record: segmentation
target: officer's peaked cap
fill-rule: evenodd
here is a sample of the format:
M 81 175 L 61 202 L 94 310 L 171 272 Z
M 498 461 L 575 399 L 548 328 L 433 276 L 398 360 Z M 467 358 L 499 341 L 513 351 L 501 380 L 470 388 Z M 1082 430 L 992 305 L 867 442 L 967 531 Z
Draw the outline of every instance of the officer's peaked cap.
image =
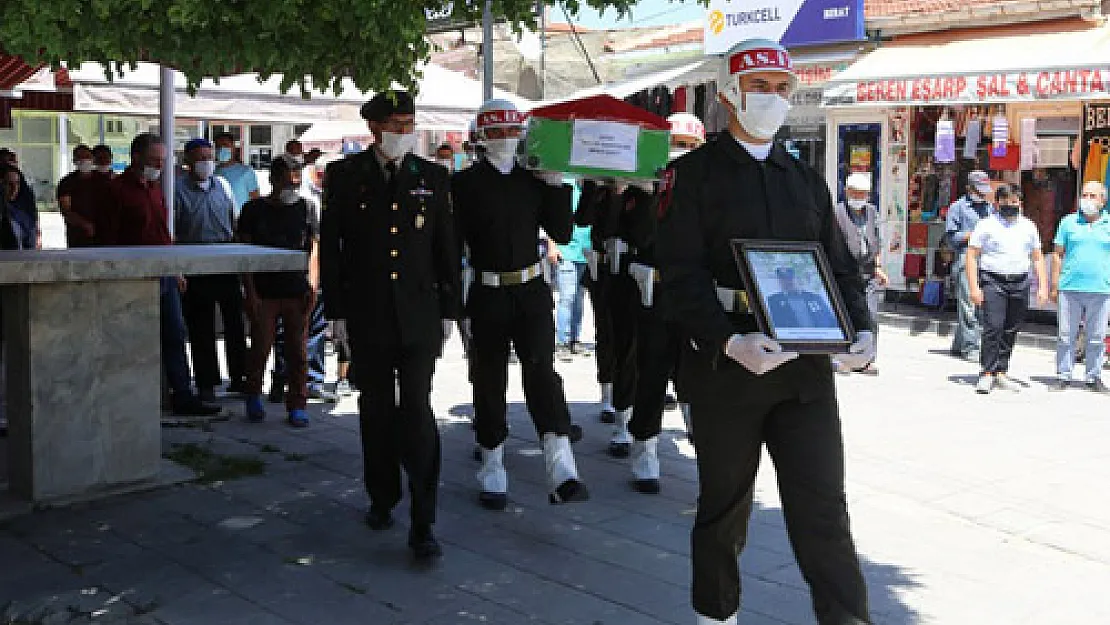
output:
M 366 120 L 380 122 L 395 114 L 415 114 L 415 102 L 410 92 L 399 90 L 392 90 L 378 93 L 361 107 L 361 116 Z

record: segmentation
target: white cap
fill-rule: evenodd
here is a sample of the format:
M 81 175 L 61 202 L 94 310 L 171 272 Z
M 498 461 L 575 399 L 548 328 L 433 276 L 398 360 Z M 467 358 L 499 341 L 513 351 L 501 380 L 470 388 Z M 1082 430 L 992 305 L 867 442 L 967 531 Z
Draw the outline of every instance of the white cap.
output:
M 871 191 L 871 174 L 868 172 L 854 172 L 849 174 L 845 183 L 845 188 L 869 192 Z
M 491 128 L 523 127 L 527 115 L 519 110 L 517 106 L 509 100 L 501 99 L 491 99 L 483 104 L 477 111 L 476 122 L 476 129 L 480 137 L 484 138 L 484 129 Z
M 694 115 L 689 113 L 681 112 L 670 115 L 667 119 L 670 125 L 670 131 L 672 136 L 684 136 L 696 138 L 700 142 L 705 142 L 705 130 L 703 122 Z
M 792 61 L 789 52 L 779 43 L 766 39 L 755 38 L 742 41 L 734 45 L 721 59 L 718 75 L 718 89 L 733 89 L 739 91 L 738 76 L 759 72 L 779 72 L 790 76 L 792 89 L 797 89 L 798 79 L 794 73 Z

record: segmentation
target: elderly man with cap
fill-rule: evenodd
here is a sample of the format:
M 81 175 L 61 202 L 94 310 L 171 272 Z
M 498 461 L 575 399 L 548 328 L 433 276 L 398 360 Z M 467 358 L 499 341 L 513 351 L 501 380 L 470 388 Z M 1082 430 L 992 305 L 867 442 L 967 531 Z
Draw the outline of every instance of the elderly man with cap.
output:
M 370 501 L 366 522 L 375 531 L 393 526 L 392 511 L 402 497 L 402 466 L 407 474 L 411 501 L 411 521 L 408 543 L 419 562 L 438 558 L 443 552 L 433 533 L 441 459 L 439 436 L 429 397 L 436 361 L 460 308 L 460 263 L 450 204 L 447 170 L 411 153 L 416 144 L 414 99 L 405 91 L 391 91 L 378 94 L 361 108 L 376 143 L 370 149 L 328 165 L 322 222 L 321 266 L 326 315 L 332 320 L 345 320 L 352 362 L 357 369 L 364 478 Z
M 462 251 L 465 247 L 475 280 L 465 298 L 465 312 L 470 322 L 471 342 L 469 356 L 475 411 L 474 427 L 482 463 L 477 475 L 480 506 L 501 511 L 507 504 L 508 479 L 504 461 L 504 442 L 508 434 L 506 398 L 510 344 L 518 353 L 526 403 L 543 446 L 549 501 L 553 504 L 586 500 L 589 493 L 579 479 L 570 440 L 572 424 L 561 380 L 554 367 L 555 334 L 552 291 L 542 278 L 543 259 L 536 244 L 538 231 L 542 228 L 553 242 L 565 244 L 572 234 L 571 187 L 563 184 L 561 174 L 535 174 L 516 164 L 516 154 L 523 128 L 524 116 L 511 102 L 493 99 L 479 107 L 476 126 L 485 150 L 479 163 L 452 176 L 452 196 Z
M 758 330 L 730 243 L 739 238 L 821 243 L 852 323 L 858 331 L 848 353 L 837 356 L 850 368 L 862 368 L 874 358 L 874 342 L 860 271 L 839 230 L 828 186 L 819 173 L 772 141 L 790 107 L 788 99 L 798 84 L 788 52 L 776 42 L 754 38 L 737 44 L 723 57 L 719 81 L 721 103 L 730 113 L 728 132 L 671 163 L 660 192 L 656 259 L 661 276 L 660 305 L 689 341 L 684 341 L 679 370 L 680 385 L 689 400 L 699 475 L 698 508 L 692 535 L 693 601 L 699 625 L 736 624 L 740 598 L 738 555 L 745 543 L 756 475 L 764 443 L 776 468 L 783 511 L 797 562 L 811 590 L 817 621 L 823 625 L 858 625 L 870 622 L 865 585 L 849 528 L 838 401 L 829 356 L 792 353 Z
M 966 271 L 966 255 L 969 240 L 978 222 L 991 214 L 993 208 L 989 202 L 992 192 L 988 175 L 984 171 L 975 170 L 968 174 L 967 192 L 949 207 L 946 220 L 946 239 L 950 248 L 956 253 L 951 269 L 953 282 L 956 286 L 957 314 L 957 324 L 950 350 L 953 356 L 961 357 L 970 362 L 979 362 L 982 333 L 982 322 L 981 313 L 973 303 Z
M 243 311 L 242 283 L 236 274 L 188 276 L 182 302 L 183 313 L 190 340 L 193 366 L 199 397 L 209 402 L 215 398 L 214 388 L 222 382 L 217 354 L 215 319 L 215 307 L 219 306 L 223 322 L 226 357 L 230 383 L 226 390 L 235 393 L 246 393 L 247 352 Z M 217 167 L 213 146 L 207 139 L 195 138 L 186 143 L 184 154 L 188 172 L 180 176 L 175 187 L 175 239 L 177 244 L 219 244 L 233 242 L 237 208 L 231 187 L 223 178 L 214 175 Z
M 859 265 L 866 288 L 867 303 L 871 320 L 871 327 L 878 337 L 878 310 L 883 289 L 889 284 L 889 280 L 881 265 L 882 244 L 877 207 L 869 201 L 871 194 L 871 174 L 867 172 L 853 172 L 847 178 L 845 184 L 846 201 L 837 206 L 836 214 L 839 225 L 850 250 Z M 878 368 L 871 364 L 857 372 L 872 375 L 878 374 Z

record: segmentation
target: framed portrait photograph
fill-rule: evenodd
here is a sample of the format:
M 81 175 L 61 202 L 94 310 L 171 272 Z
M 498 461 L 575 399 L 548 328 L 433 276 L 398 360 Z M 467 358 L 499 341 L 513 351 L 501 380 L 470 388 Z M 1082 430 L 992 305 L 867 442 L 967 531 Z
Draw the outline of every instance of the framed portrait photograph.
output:
M 749 303 L 761 331 L 777 341 L 788 351 L 812 354 L 846 353 L 854 338 L 854 331 L 820 242 L 789 242 L 737 239 L 732 241 L 733 253 L 746 288 Z

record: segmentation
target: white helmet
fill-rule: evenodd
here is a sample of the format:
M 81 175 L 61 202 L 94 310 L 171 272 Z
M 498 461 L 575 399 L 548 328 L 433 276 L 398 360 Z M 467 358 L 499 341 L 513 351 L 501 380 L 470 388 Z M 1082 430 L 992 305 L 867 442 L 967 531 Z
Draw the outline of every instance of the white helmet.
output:
M 777 94 L 750 94 L 755 101 L 746 104 L 740 89 L 740 76 L 760 72 L 774 72 L 784 74 L 789 80 L 792 93 L 797 87 L 799 81 L 793 70 L 793 65 L 789 52 L 779 43 L 765 39 L 750 39 L 735 44 L 722 59 L 719 68 L 718 88 L 720 93 L 735 109 L 738 121 L 747 132 L 758 139 L 771 140 L 781 126 L 790 107 L 789 102 Z
M 475 122 L 478 138 L 483 141 L 487 140 L 485 132 L 487 128 L 508 128 L 515 127 L 523 129 L 524 123 L 527 116 L 511 101 L 503 99 L 491 99 L 483 104 L 478 110 Z
M 705 130 L 704 125 L 701 120 L 694 115 L 689 113 L 681 112 L 670 115 L 667 119 L 670 125 L 670 131 L 672 138 L 678 136 L 692 138 L 697 140 L 699 144 L 705 142 Z

